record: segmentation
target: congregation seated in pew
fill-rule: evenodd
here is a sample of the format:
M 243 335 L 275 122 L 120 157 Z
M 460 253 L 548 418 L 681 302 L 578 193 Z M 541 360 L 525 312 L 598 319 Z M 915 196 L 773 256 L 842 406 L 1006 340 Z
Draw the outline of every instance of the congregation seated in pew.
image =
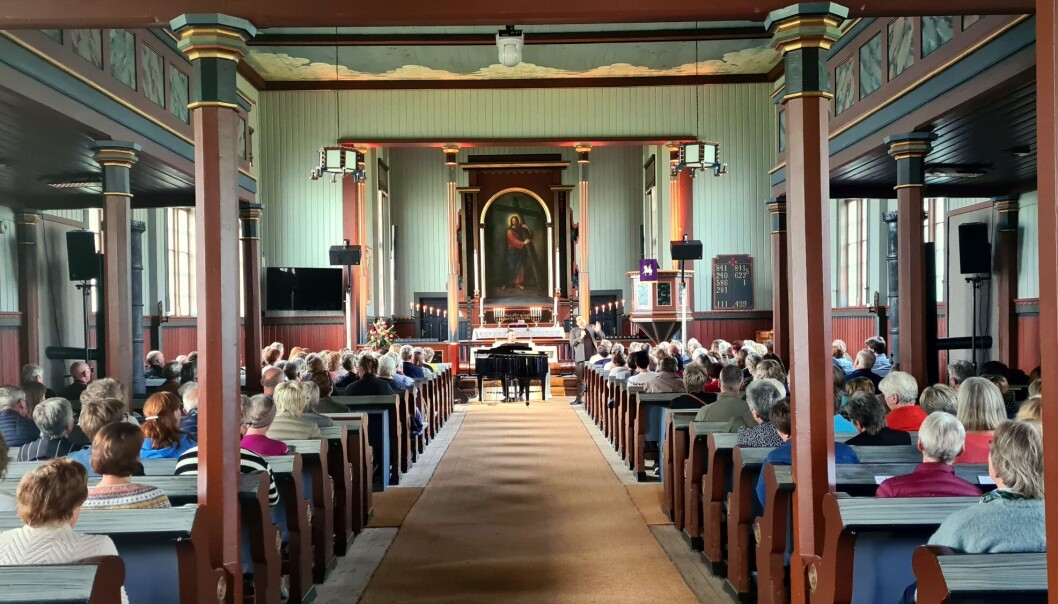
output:
M 912 444 L 910 434 L 906 431 L 898 431 L 887 426 L 887 408 L 876 396 L 864 393 L 857 393 L 848 399 L 845 410 L 858 435 L 845 442 L 851 446 L 899 446 Z M 901 372 L 892 372 L 887 379 Z
M 784 386 L 774 380 L 770 380 L 754 381 L 746 389 L 746 401 L 755 422 L 755 426 L 738 428 L 737 445 L 741 447 L 777 447 L 783 444 L 783 440 L 769 420 L 771 411 L 785 398 Z
M 1035 395 L 1029 397 L 1019 408 L 1016 418 L 1019 421 L 1042 421 L 1042 406 L 1041 408 L 1042 399 L 1042 395 Z
M 81 514 L 81 508 L 88 496 L 88 476 L 83 466 L 68 459 L 60 458 L 47 461 L 24 475 L 17 489 L 18 516 L 25 524 L 21 527 L 0 533 L 0 566 L 17 565 L 66 564 L 100 556 L 117 556 L 118 552 L 111 538 L 103 535 L 83 535 L 74 531 Z M 128 604 L 127 596 L 122 588 L 122 602 Z
M 957 418 L 950 414 L 940 411 L 930 414 L 922 424 L 918 432 L 918 448 L 921 452 L 923 461 L 911 474 L 891 477 L 882 482 L 876 493 L 876 497 L 884 498 L 901 497 L 947 497 L 980 496 L 981 492 L 977 486 L 955 475 L 952 464 L 963 449 L 965 441 L 965 430 Z
M 917 431 L 928 414 L 917 404 L 918 394 L 918 385 L 916 380 L 911 374 L 900 371 L 892 371 L 878 383 L 878 387 L 888 408 L 887 423 L 892 430 L 907 432 Z
M 963 453 L 956 459 L 956 463 L 987 463 L 989 456 L 989 448 L 993 438 L 994 430 L 1006 419 L 1006 408 L 1000 391 L 991 381 L 980 377 L 969 377 L 961 383 L 957 391 L 958 411 L 957 416 L 966 431 L 966 441 Z
M 9 450 L 2 435 L 0 435 L 0 483 L 7 479 L 7 469 L 10 459 L 8 454 Z M 14 512 L 17 508 L 17 501 L 13 495 L 0 491 L 0 512 Z
M 97 433 L 105 426 L 125 421 L 126 413 L 125 405 L 122 400 L 115 398 L 96 399 L 92 398 L 83 402 L 78 419 L 78 425 L 87 437 L 94 440 Z M 66 457 L 81 464 L 92 478 L 100 476 L 91 469 L 91 458 L 93 446 L 89 445 L 88 447 L 71 453 Z
M 378 378 L 379 362 L 373 355 L 365 353 L 361 355 L 357 371 L 359 378 L 347 387 L 344 394 L 348 396 L 362 396 L 391 395 L 396 393 L 389 383 Z
M 837 365 L 832 365 L 833 381 L 834 428 L 834 433 L 852 432 L 856 432 L 855 427 L 848 418 L 845 406 L 847 402 L 845 374 Z
M 96 433 L 93 441 L 91 463 L 93 471 L 103 477 L 98 483 L 88 488 L 88 495 L 82 507 L 86 509 L 97 509 L 102 510 L 167 508 L 171 505 L 168 497 L 155 486 L 132 482 L 132 475 L 143 474 L 140 459 L 141 448 L 145 439 L 140 429 L 130 424 L 120 422 L 105 426 Z
M 611 358 L 609 365 L 610 376 L 616 379 L 627 379 L 630 371 L 625 353 L 619 350 Z
M 627 385 L 631 387 L 635 386 L 644 387 L 656 377 L 656 373 L 649 371 L 650 361 L 650 354 L 645 350 L 639 350 L 632 354 L 631 360 L 635 368 L 630 367 L 632 370 L 627 379 Z
M 285 443 L 267 436 L 270 427 L 276 416 L 276 408 L 271 396 L 260 394 L 244 400 L 242 411 L 244 434 L 241 440 L 241 447 L 263 456 L 285 455 L 289 448 Z
M 305 399 L 305 409 L 301 415 L 302 419 L 313 423 L 319 428 L 332 427 L 334 424 L 333 420 L 323 415 L 319 408 L 320 400 L 321 399 L 319 386 L 313 380 L 307 380 L 299 384 Z M 317 372 L 312 375 L 324 375 L 325 372 Z
M 739 392 L 742 381 L 742 371 L 735 365 L 728 365 L 723 367 L 719 374 L 720 390 L 715 401 L 704 406 L 695 417 L 695 422 L 728 422 L 728 432 L 735 432 L 743 428 L 749 428 L 757 424 L 746 401 Z M 700 388 L 699 382 L 707 378 L 705 370 L 697 363 L 693 363 L 685 369 L 685 379 L 688 388 L 688 392 L 692 392 L 692 383 L 694 388 Z
M 334 401 L 332 396 L 336 387 L 336 383 L 331 381 L 329 374 L 322 372 L 316 372 L 310 375 L 310 381 L 316 386 L 318 393 L 318 402 L 316 403 L 314 413 L 320 414 L 331 413 L 342 413 L 347 411 L 346 407 Z M 312 402 L 310 398 L 310 407 Z
M 792 432 L 792 415 L 789 401 L 784 399 L 777 404 L 770 410 L 768 423 L 772 426 L 783 442 L 767 455 L 762 463 L 761 472 L 756 485 L 756 497 L 757 511 L 763 510 L 765 498 L 765 476 L 764 469 L 768 464 L 787 465 L 792 465 L 792 446 L 790 439 Z M 850 446 L 841 442 L 834 442 L 834 448 L 835 464 L 859 464 L 859 458 Z
M 181 387 L 180 391 L 180 395 L 182 402 L 182 414 L 179 427 L 181 431 L 186 433 L 193 439 L 197 440 L 198 436 L 198 402 L 199 390 L 197 382 L 188 382 Z
M 307 393 L 298 382 L 285 382 L 277 386 L 272 397 L 275 410 L 275 416 L 267 432 L 268 437 L 275 440 L 293 440 L 320 439 L 319 427 L 310 419 L 302 417 L 308 402 Z
M 876 360 L 874 352 L 868 349 L 863 349 L 858 352 L 855 357 L 853 363 L 854 371 L 846 373 L 846 379 L 850 381 L 861 377 L 869 379 L 875 387 L 875 391 L 877 394 L 879 384 L 882 378 L 872 371 Z
M 18 454 L 18 461 L 42 461 L 58 457 L 64 457 L 78 448 L 67 438 L 74 428 L 73 411 L 70 402 L 60 397 L 52 397 L 33 408 L 33 420 L 40 432 L 40 438 L 20 446 Z
M 670 355 L 660 360 L 660 371 L 650 380 L 645 383 L 645 392 L 651 393 L 687 392 L 682 378 L 678 374 L 678 360 Z
M 935 412 L 939 411 L 948 413 L 952 415 L 957 415 L 958 409 L 957 396 L 956 392 L 952 387 L 945 384 L 936 384 L 924 388 L 919 396 L 919 404 L 925 413 L 929 415 Z
M 144 459 L 156 459 L 177 458 L 195 444 L 191 436 L 181 430 L 181 402 L 179 396 L 170 392 L 156 392 L 146 399 L 143 410 L 145 416 L 141 429 L 144 437 L 140 457 Z
M 1004 420 L 994 431 L 988 461 L 989 475 L 996 484 L 996 489 L 983 496 L 979 504 L 967 507 L 948 516 L 929 540 L 928 545 L 946 547 L 958 553 L 973 554 L 1040 553 L 1047 550 L 1045 526 L 1042 427 L 1038 423 Z M 915 583 L 905 591 L 904 603 L 915 603 Z M 958 391 L 962 392 L 969 382 L 969 378 Z
M 22 388 L 15 386 L 0 386 L 0 432 L 10 447 L 20 447 L 39 438 L 39 430 L 32 420 L 27 417 L 28 413 L 25 392 Z

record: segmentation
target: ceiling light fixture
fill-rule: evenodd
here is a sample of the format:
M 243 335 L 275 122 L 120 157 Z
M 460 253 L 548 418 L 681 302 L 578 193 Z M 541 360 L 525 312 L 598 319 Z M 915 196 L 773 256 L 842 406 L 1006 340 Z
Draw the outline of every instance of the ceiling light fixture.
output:
M 697 141 L 690 143 L 680 143 L 677 163 L 672 168 L 674 176 L 682 169 L 689 169 L 692 178 L 698 170 L 712 169 L 713 175 L 718 177 L 727 173 L 727 164 L 720 163 L 720 147 L 719 143 L 703 140 L 700 127 L 701 86 L 698 80 L 699 56 L 698 38 L 696 34 L 694 43 L 695 55 L 694 59 L 695 71 L 695 80 L 693 84 L 695 88 L 695 109 L 696 129 Z M 695 22 L 695 31 L 697 35 L 698 22 Z
M 925 176 L 936 178 L 975 178 L 983 176 L 988 173 L 988 168 L 980 165 L 964 165 L 936 164 L 925 167 Z
M 102 188 L 102 182 L 97 180 L 98 181 L 80 181 L 52 182 L 46 184 L 51 188 L 67 190 L 70 189 L 95 188 Z
M 338 182 L 339 177 L 351 174 L 356 182 L 363 182 L 366 178 L 363 159 L 359 152 L 353 149 L 338 144 L 321 147 L 319 154 L 319 164 L 310 171 L 310 180 L 317 180 L 325 174 L 330 174 L 332 183 Z M 340 100 L 338 85 L 340 80 L 339 71 L 339 60 L 338 27 L 335 26 L 335 77 L 334 96 L 336 115 L 336 133 L 335 140 L 339 141 L 341 137 Z
M 1019 145 L 1013 147 L 1009 149 L 1010 154 L 1015 157 L 1026 157 L 1032 154 L 1031 145 Z
M 522 61 L 522 51 L 524 43 L 524 38 L 522 30 L 515 29 L 513 25 L 507 25 L 505 29 L 499 30 L 496 36 L 496 42 L 499 62 L 506 67 L 515 67 Z

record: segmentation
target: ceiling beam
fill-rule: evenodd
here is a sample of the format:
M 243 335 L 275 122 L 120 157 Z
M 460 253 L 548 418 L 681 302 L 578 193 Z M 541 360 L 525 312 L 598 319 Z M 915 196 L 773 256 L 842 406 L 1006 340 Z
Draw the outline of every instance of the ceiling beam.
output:
M 556 45 L 678 42 L 744 39 L 767 39 L 771 37 L 762 25 L 755 27 L 696 29 L 674 29 L 627 31 L 563 32 L 529 32 L 525 34 L 524 45 Z M 492 46 L 496 44 L 495 34 L 426 34 L 273 34 L 265 32 L 248 41 L 249 46 L 321 46 L 325 47 L 392 46 Z
M 74 193 L 66 192 L 53 195 L 27 196 L 12 197 L 8 202 L 10 206 L 20 209 L 47 210 L 76 210 L 102 208 L 102 193 Z M 131 200 L 132 209 L 146 209 L 172 207 L 193 207 L 195 203 L 194 190 L 184 192 L 144 193 L 134 195 Z
M 495 79 L 411 80 L 322 80 L 266 81 L 258 89 L 267 91 L 314 90 L 364 90 L 423 89 L 512 89 L 657 86 L 687 86 L 701 84 L 736 84 L 769 82 L 774 80 L 771 74 L 732 74 L 688 76 L 599 77 L 563 78 Z
M 0 11 L 0 29 L 104 27 L 166 27 L 171 19 L 185 13 L 224 13 L 247 19 L 259 28 L 280 27 L 333 27 L 336 23 L 347 26 L 501 25 L 510 23 L 525 25 L 607 23 L 629 23 L 764 20 L 769 12 L 790 5 L 792 0 L 700 0 L 694 3 L 683 0 L 589 0 L 540 2 L 532 0 L 453 0 L 446 2 L 431 0 L 392 0 L 388 2 L 349 2 L 345 0 L 317 0 L 309 9 L 305 4 L 286 0 L 111 0 L 36 0 L 4 3 Z M 849 17 L 982 14 L 1032 14 L 1036 8 L 1033 0 L 930 0 L 858 0 L 849 4 Z

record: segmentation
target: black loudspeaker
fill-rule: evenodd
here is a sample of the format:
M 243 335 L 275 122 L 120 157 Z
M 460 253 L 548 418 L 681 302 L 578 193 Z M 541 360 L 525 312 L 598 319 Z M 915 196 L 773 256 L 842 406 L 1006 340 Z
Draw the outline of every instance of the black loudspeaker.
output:
M 703 249 L 701 241 L 697 240 L 688 240 L 686 241 L 672 241 L 670 245 L 671 259 L 675 261 L 684 260 L 698 260 L 702 259 Z
M 991 246 L 989 240 L 989 229 L 986 223 L 976 222 L 959 225 L 960 274 L 991 274 Z
M 329 247 L 329 257 L 330 265 L 335 266 L 360 265 L 361 257 L 361 247 L 352 245 L 338 245 Z
M 69 273 L 69 280 L 74 281 L 82 281 L 100 278 L 100 264 L 95 241 L 96 234 L 92 231 L 78 230 L 66 232 Z

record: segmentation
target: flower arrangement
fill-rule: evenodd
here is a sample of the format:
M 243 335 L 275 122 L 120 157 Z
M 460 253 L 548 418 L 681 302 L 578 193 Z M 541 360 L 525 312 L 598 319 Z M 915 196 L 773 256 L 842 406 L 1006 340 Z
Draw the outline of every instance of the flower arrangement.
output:
M 384 349 L 389 347 L 397 337 L 397 335 L 394 327 L 389 325 L 386 321 L 380 318 L 370 325 L 368 331 L 368 345 L 378 349 Z

